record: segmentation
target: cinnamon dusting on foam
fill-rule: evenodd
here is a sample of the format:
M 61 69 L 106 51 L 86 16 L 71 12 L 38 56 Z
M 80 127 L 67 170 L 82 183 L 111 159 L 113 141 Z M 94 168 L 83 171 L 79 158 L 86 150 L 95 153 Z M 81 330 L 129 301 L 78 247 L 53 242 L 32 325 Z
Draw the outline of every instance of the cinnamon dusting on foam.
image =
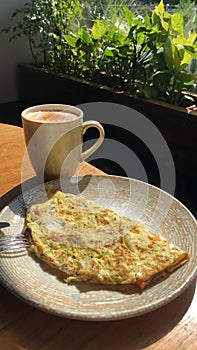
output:
M 37 121 L 49 123 L 60 122 L 64 122 L 76 120 L 79 117 L 76 115 L 68 112 L 58 111 L 39 111 L 37 112 L 32 112 L 27 114 L 26 117 L 28 119 L 33 121 Z

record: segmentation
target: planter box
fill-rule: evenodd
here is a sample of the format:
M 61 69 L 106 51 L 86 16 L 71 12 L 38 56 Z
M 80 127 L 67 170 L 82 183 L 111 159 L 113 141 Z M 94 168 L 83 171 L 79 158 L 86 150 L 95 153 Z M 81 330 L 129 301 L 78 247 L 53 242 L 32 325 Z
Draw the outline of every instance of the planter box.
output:
M 197 117 L 192 115 L 188 115 L 184 108 L 174 106 L 163 103 L 135 98 L 124 94 L 115 93 L 108 87 L 68 77 L 60 77 L 27 65 L 20 65 L 18 69 L 18 79 L 19 97 L 23 104 L 27 106 L 35 104 L 50 103 L 62 103 L 76 105 L 89 102 L 110 102 L 119 104 L 130 107 L 140 112 L 144 115 L 156 126 L 163 136 L 167 143 L 172 154 L 175 165 L 177 177 L 177 187 L 181 186 L 184 180 L 184 186 L 188 187 L 188 181 L 196 181 L 196 164 L 197 144 L 196 140 L 197 130 Z M 159 183 L 159 176 L 157 168 L 152 155 L 134 136 L 129 135 L 129 140 L 126 136 L 125 131 L 121 132 L 121 128 L 117 128 L 111 125 L 104 125 L 107 138 L 112 138 L 124 143 L 132 149 L 136 146 L 134 151 L 141 160 L 142 164 L 146 164 L 145 168 L 149 176 L 154 172 L 150 182 L 156 185 Z M 124 175 L 119 168 L 118 175 Z M 110 169 L 103 169 L 109 173 Z M 94 164 L 99 167 L 99 162 Z

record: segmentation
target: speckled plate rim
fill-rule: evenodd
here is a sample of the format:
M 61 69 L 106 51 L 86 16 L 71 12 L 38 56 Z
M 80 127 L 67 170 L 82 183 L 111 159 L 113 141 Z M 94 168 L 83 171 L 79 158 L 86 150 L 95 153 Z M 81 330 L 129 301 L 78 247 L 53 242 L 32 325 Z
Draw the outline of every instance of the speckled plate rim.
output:
M 132 308 L 122 311 L 114 313 L 109 312 L 100 316 L 97 314 L 92 313 L 91 315 L 81 310 L 75 310 L 70 312 L 63 310 L 57 310 L 52 307 L 41 304 L 43 303 L 32 299 L 17 287 L 12 285 L 9 280 L 0 275 L 0 281 L 9 291 L 20 299 L 37 308 L 49 313 L 59 316 L 74 319 L 84 320 L 91 321 L 103 321 L 116 320 L 138 316 L 149 312 L 157 309 L 165 305 L 173 300 L 178 296 L 184 292 L 188 287 L 196 276 L 197 272 L 197 243 L 195 243 L 195 253 L 191 256 L 190 260 L 192 259 L 194 266 L 192 270 L 184 280 L 178 288 L 177 288 L 167 296 L 158 300 L 150 303 L 152 304 L 143 305 L 137 310 Z M 166 192 L 152 185 L 143 182 L 139 180 L 122 177 L 118 176 L 108 175 L 91 175 L 90 177 L 95 179 L 96 182 L 102 179 L 108 179 L 112 180 L 116 182 L 116 179 L 121 182 L 122 181 L 126 182 L 130 181 L 134 184 L 142 184 L 146 186 L 162 193 L 169 198 L 181 208 L 188 216 L 193 223 L 197 226 L 196 220 L 192 214 L 182 203 Z M 21 195 L 17 195 L 10 203 L 5 204 L 5 207 L 1 210 L 0 215 L 3 210 L 17 199 Z M 78 179 L 82 180 L 87 177 L 87 175 L 83 176 L 77 177 Z M 36 186 L 31 190 L 36 190 L 40 186 Z M 55 181 L 52 181 L 55 185 L 59 182 Z M 195 231 L 194 234 L 195 237 Z M 1 272 L 1 266 L 0 269 Z

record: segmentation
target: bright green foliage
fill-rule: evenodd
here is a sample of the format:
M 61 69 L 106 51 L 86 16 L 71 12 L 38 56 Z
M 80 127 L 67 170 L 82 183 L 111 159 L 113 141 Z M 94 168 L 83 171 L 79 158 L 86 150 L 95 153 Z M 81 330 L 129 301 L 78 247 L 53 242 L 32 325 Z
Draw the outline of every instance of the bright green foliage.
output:
M 156 51 L 154 66 L 153 68 L 155 73 L 153 75 L 151 84 L 148 84 L 148 88 L 149 96 L 151 93 L 151 88 L 153 88 L 154 97 L 163 98 L 163 99 L 176 104 L 180 102 L 182 96 L 181 92 L 188 90 L 193 86 L 195 77 L 187 69 L 192 57 L 197 58 L 197 47 L 195 44 L 197 35 L 191 32 L 187 39 L 184 34 L 184 25 L 183 16 L 179 13 L 175 13 L 171 15 L 164 10 L 163 2 L 162 0 L 153 12 L 152 17 L 152 22 L 156 29 L 160 40 L 157 39 L 157 49 L 160 45 L 160 50 Z M 146 95 L 146 87 L 144 92 Z
M 40 60 L 45 65 L 55 65 L 59 66 L 59 60 L 61 60 L 61 56 L 65 49 L 64 46 L 65 42 L 62 39 L 62 35 L 69 31 L 72 25 L 73 30 L 78 20 L 81 20 L 82 13 L 79 0 L 32 0 L 31 2 L 25 3 L 24 7 L 15 11 L 12 16 L 14 24 L 8 28 L 4 28 L 2 31 L 11 33 L 11 39 L 15 39 L 23 35 L 27 36 L 29 43 L 31 52 L 36 64 L 38 65 Z
M 174 6 L 174 8 L 173 12 L 175 13 L 179 13 L 182 15 L 184 23 L 184 31 L 186 38 L 188 34 L 189 33 L 196 29 L 197 23 L 195 7 L 196 7 L 195 2 L 196 1 L 184 0 L 179 0 L 179 3 Z
M 12 40 L 23 34 L 28 37 L 32 53 L 36 63 L 42 61 L 44 67 L 60 74 L 66 74 L 99 82 L 102 76 L 115 90 L 123 91 L 129 94 L 150 98 L 160 99 L 175 104 L 180 104 L 183 98 L 182 92 L 193 89 L 195 84 L 195 65 L 193 64 L 191 70 L 191 60 L 196 63 L 197 55 L 197 35 L 191 27 L 191 23 L 186 21 L 182 13 L 175 12 L 171 14 L 166 11 L 163 0 L 154 8 L 151 15 L 138 16 L 126 6 L 113 7 L 113 14 L 107 17 L 103 14 L 89 21 L 83 19 L 84 9 L 78 0 L 33 0 L 25 5 L 21 10 L 17 10 L 13 15 L 14 19 L 20 18 L 19 22 L 3 31 L 11 33 Z

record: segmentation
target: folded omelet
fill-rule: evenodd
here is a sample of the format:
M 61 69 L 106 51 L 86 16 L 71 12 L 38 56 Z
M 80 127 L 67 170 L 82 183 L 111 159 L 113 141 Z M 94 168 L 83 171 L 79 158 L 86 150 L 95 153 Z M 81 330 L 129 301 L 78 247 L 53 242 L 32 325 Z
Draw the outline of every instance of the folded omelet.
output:
M 171 272 L 189 260 L 189 253 L 183 250 L 171 243 L 159 234 L 152 233 L 148 230 L 140 223 L 134 223 L 131 219 L 119 216 L 116 212 L 107 208 L 101 206 L 81 197 L 72 194 L 64 193 L 56 189 L 50 184 L 47 188 L 48 199 L 44 203 L 34 204 L 29 208 L 26 218 L 26 223 L 31 232 L 30 237 L 31 244 L 30 251 L 35 253 L 38 257 L 48 264 L 64 273 L 66 282 L 77 281 L 87 281 L 105 284 L 137 284 L 143 289 L 154 278 L 166 274 L 166 272 Z

